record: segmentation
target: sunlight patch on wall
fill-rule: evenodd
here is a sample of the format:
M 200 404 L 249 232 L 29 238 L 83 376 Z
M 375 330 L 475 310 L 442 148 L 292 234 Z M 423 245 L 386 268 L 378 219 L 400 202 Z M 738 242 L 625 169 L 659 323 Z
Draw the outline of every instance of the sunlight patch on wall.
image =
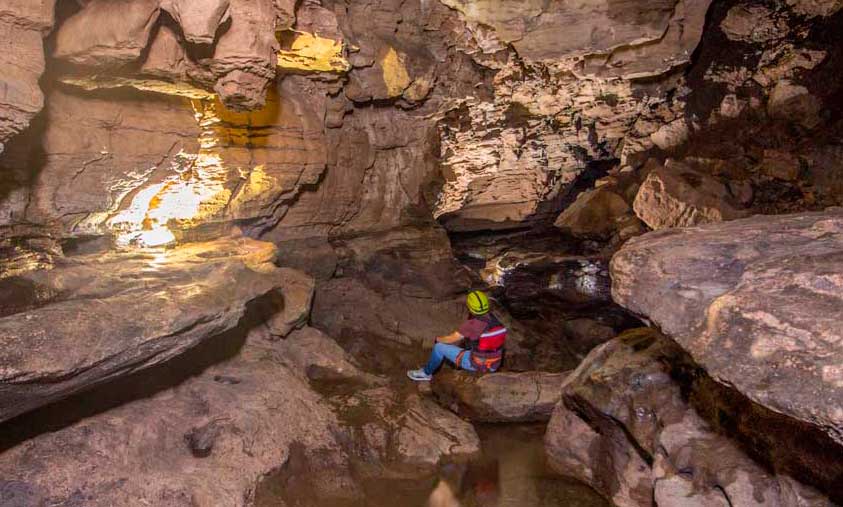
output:
M 278 53 L 278 67 L 283 70 L 295 72 L 313 72 L 344 73 L 351 69 L 350 63 L 345 59 L 343 42 L 327 38 L 323 38 L 311 33 L 301 32 L 281 32 L 278 36 L 283 48 Z
M 231 196 L 231 191 L 226 188 L 228 172 L 217 155 L 200 153 L 195 155 L 182 152 L 176 156 L 172 167 L 174 174 L 137 192 L 128 207 L 110 219 L 107 224 L 110 229 L 118 232 L 117 245 L 121 247 L 135 246 L 142 247 L 162 246 L 174 243 L 177 238 L 174 232 L 190 228 L 215 215 L 225 208 Z
M 389 97 L 398 97 L 411 85 L 411 79 L 404 62 L 404 56 L 400 54 L 390 46 L 380 63 L 383 70 L 383 80 L 386 86 Z
M 171 158 L 168 164 L 151 168 L 143 173 L 143 182 L 136 185 L 119 199 L 120 209 L 105 220 L 105 228 L 115 233 L 117 246 L 121 248 L 140 248 L 166 246 L 208 235 L 220 234 L 236 220 L 257 216 L 271 208 L 273 202 L 283 190 L 283 185 L 272 168 L 254 161 L 254 151 L 264 149 L 280 117 L 280 100 L 276 92 L 269 92 L 266 107 L 259 111 L 240 113 L 227 110 L 218 99 L 189 101 L 200 129 L 198 153 L 179 152 Z
M 142 91 L 189 98 L 199 100 L 212 100 L 216 97 L 215 93 L 200 88 L 187 83 L 180 83 L 148 78 L 134 78 L 115 76 L 96 76 L 74 77 L 67 76 L 58 79 L 63 83 L 80 88 L 86 91 L 92 91 L 104 89 L 133 88 Z

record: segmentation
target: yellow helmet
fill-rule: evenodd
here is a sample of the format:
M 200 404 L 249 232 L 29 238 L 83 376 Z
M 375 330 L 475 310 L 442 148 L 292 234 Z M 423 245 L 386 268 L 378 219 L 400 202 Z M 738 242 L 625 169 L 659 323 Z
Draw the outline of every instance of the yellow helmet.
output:
M 490 307 L 488 298 L 484 292 L 480 291 L 471 291 L 468 295 L 466 301 L 467 306 L 471 314 L 476 315 L 484 315 L 490 311 Z

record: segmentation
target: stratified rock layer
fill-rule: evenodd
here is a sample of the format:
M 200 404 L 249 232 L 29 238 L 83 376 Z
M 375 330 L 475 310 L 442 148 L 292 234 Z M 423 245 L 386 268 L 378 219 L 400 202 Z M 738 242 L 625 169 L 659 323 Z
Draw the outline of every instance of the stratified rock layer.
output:
M 762 455 L 778 466 L 830 488 L 843 482 L 843 465 L 838 458 L 843 447 L 843 353 L 839 323 L 843 315 L 843 210 L 835 207 L 824 212 L 781 216 L 761 216 L 720 224 L 651 233 L 632 240 L 612 259 L 613 295 L 616 301 L 634 312 L 648 317 L 686 350 L 722 390 L 717 403 L 730 418 L 726 426 L 745 435 Z
M 235 238 L 187 245 L 170 250 L 130 252 L 114 252 L 65 258 L 51 270 L 36 271 L 4 280 L 2 284 L 16 288 L 17 297 L 4 302 L 0 322 L 0 342 L 4 351 L 0 364 L 0 421 L 101 383 L 167 361 L 199 343 L 236 326 L 250 301 L 284 285 L 287 271 L 273 266 L 276 250 L 272 244 L 243 238 Z

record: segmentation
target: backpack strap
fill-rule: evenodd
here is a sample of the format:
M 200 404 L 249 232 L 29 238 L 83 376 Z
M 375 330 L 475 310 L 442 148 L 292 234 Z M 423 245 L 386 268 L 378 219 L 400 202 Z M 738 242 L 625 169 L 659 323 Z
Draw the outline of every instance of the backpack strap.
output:
M 460 351 L 456 357 L 455 361 L 455 365 L 456 369 L 461 369 L 461 365 L 464 357 L 468 350 L 464 349 Z

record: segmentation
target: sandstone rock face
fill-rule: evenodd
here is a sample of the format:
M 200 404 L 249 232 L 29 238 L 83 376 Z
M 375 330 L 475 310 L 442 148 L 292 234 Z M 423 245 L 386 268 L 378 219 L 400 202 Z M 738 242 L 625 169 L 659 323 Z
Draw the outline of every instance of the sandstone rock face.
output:
M 182 28 L 187 41 L 197 44 L 211 44 L 214 40 L 220 25 L 227 21 L 231 15 L 231 0 L 207 0 L 200 2 L 193 2 L 185 0 L 170 0 L 162 3 L 162 8 L 170 14 Z
M 5 482 L 0 492 L 0 503 L 11 505 L 72 504 L 80 502 L 90 506 L 145 505 L 252 506 L 259 481 L 291 462 L 299 459 L 317 475 L 310 498 L 325 501 L 348 501 L 361 493 L 349 476 L 349 464 L 337 438 L 339 423 L 332 411 L 307 384 L 284 365 L 285 355 L 257 336 L 250 336 L 244 346 L 242 339 L 213 344 L 216 350 L 243 347 L 227 358 L 211 351 L 215 364 L 209 366 L 206 358 L 191 353 L 175 363 L 178 375 L 194 374 L 161 392 L 146 391 L 174 373 L 172 369 L 158 369 L 156 380 L 130 379 L 143 397 L 97 414 L 85 414 L 86 401 L 60 405 L 43 416 L 60 417 L 82 410 L 83 417 L 59 430 L 18 443 L 3 453 L 0 470 Z M 118 391 L 99 390 L 92 406 L 115 402 Z M 28 492 L 28 498 L 15 497 L 15 490 Z M 196 371 L 202 364 L 208 369 Z
M 733 219 L 745 216 L 745 213 L 734 205 L 730 204 L 733 200 L 726 186 L 706 174 L 696 171 L 684 164 L 669 160 L 665 165 L 655 168 L 642 183 L 633 205 L 636 215 L 645 223 L 653 229 L 690 226 Z
M 58 29 L 54 57 L 73 66 L 70 74 L 98 80 L 103 79 L 96 74 L 104 71 L 124 79 L 122 85 L 143 87 L 143 77 L 162 77 L 161 90 L 172 95 L 189 95 L 183 88 L 213 89 L 228 108 L 239 111 L 260 109 L 265 105 L 266 92 L 275 77 L 279 44 L 275 37 L 276 21 L 283 16 L 272 0 L 245 2 L 241 0 L 211 1 L 195 5 L 176 0 L 126 0 L 119 2 L 97 1 L 87 2 Z M 162 10 L 167 12 L 182 30 L 185 43 L 170 36 L 169 28 L 162 29 L 152 41 L 158 27 Z M 190 44 L 212 46 L 213 52 L 211 58 L 193 58 L 194 52 L 186 50 Z M 174 56 L 179 64 L 176 68 L 167 69 L 157 64 L 163 54 Z M 142 64 L 139 73 L 128 70 L 134 62 Z M 175 86 L 174 81 L 181 81 L 183 86 Z M 219 30 L 224 23 L 227 29 Z
M 275 268 L 272 264 L 276 251 L 273 245 L 243 238 L 187 245 L 176 249 L 156 252 L 92 254 L 64 259 L 49 271 L 38 271 L 3 280 L 4 286 L 11 284 L 18 296 L 4 303 L 0 323 L 0 340 L 5 351 L 0 369 L 0 420 L 6 420 L 27 411 L 112 379 L 165 362 L 198 344 L 237 325 L 250 301 L 284 285 L 286 271 Z
M 55 91 L 50 94 L 50 106 L 43 135 L 43 158 L 33 151 L 11 152 L 0 164 L 18 180 L 25 182 L 35 166 L 39 176 L 29 184 L 29 197 L 4 201 L 0 206 L 13 224 L 47 224 L 58 236 L 111 235 L 120 243 L 143 243 L 143 230 L 156 230 L 179 237 L 187 235 L 192 238 L 213 237 L 230 228 L 233 223 L 249 220 L 252 227 L 261 228 L 276 224 L 300 189 L 317 181 L 325 169 L 324 139 L 315 115 L 292 91 L 271 92 L 268 105 L 254 114 L 229 113 L 218 101 L 171 98 L 163 95 L 123 97 L 115 100 L 85 97 L 73 92 Z M 294 79 L 280 88 L 295 87 Z M 203 226 L 206 233 L 195 232 Z
M 55 56 L 75 65 L 106 69 L 119 67 L 139 58 L 144 48 L 148 45 L 151 34 L 159 15 L 160 0 L 127 0 L 116 2 L 101 0 L 94 0 L 86 3 L 83 9 L 63 23 L 57 32 Z
M 551 466 L 558 471 L 584 480 L 618 506 L 657 505 L 661 507 L 733 505 L 832 505 L 822 495 L 784 475 L 773 475 L 750 459 L 735 442 L 714 432 L 684 400 L 681 385 L 674 380 L 675 368 L 683 363 L 683 353 L 677 345 L 653 330 L 640 329 L 628 332 L 594 350 L 563 383 L 562 400 L 555 409 L 547 430 L 545 441 Z
M 54 0 L 9 0 L 0 7 L 0 67 L 4 68 L 0 83 L 0 154 L 4 151 L 5 142 L 14 135 L 21 132 L 28 126 L 31 119 L 42 109 L 44 98 L 38 84 L 45 67 L 43 44 L 42 40 L 53 24 Z
M 722 389 L 720 412 L 731 414 L 729 426 L 747 438 L 764 458 L 784 469 L 830 489 L 843 477 L 838 455 L 843 444 L 843 416 L 839 409 L 843 400 L 843 383 L 840 379 L 841 352 L 837 322 L 841 315 L 839 277 L 843 214 L 839 208 L 824 212 L 779 216 L 761 216 L 726 223 L 652 233 L 631 240 L 612 260 L 613 296 L 621 305 L 652 320 L 679 343 Z M 791 428 L 792 438 L 781 439 L 787 432 L 782 428 Z M 739 413 L 753 414 L 751 422 Z
M 502 422 L 547 421 L 554 407 L 558 402 L 561 394 L 560 386 L 566 375 L 562 373 L 524 372 L 515 373 L 499 372 L 493 374 L 479 375 L 461 372 L 457 373 L 445 370 L 437 373 L 432 384 L 433 390 L 439 401 L 459 415 L 476 422 Z
M 655 2 L 645 5 L 619 6 L 597 1 L 574 5 L 560 4 L 442 0 L 461 14 L 470 37 L 463 44 L 476 62 L 496 71 L 491 83 L 493 97 L 487 98 L 478 93 L 454 102 L 440 129 L 445 184 L 433 211 L 446 227 L 454 231 L 512 228 L 542 220 L 559 211 L 557 201 L 594 162 L 634 159 L 655 145 L 650 136 L 664 124 L 680 119 L 683 101 L 663 92 L 668 89 L 682 89 L 669 70 L 687 63 L 702 34 L 709 2 Z M 641 87 L 635 80 L 646 76 L 662 84 L 658 91 Z M 559 26 L 565 26 L 565 37 L 559 38 Z

